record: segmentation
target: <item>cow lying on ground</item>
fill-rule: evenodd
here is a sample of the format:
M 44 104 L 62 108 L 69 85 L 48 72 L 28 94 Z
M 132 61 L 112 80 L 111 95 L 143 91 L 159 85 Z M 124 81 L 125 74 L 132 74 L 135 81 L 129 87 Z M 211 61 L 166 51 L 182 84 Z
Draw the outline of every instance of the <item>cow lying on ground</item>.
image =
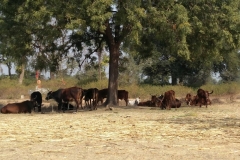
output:
M 197 93 L 196 104 L 199 104 L 200 108 L 202 105 L 206 105 L 206 109 L 207 107 L 207 105 L 212 102 L 210 100 L 209 98 L 209 94 L 212 94 L 213 92 L 214 91 L 210 92 L 206 91 L 202 89 L 198 89 Z
M 171 90 L 170 90 L 166 92 L 165 91 L 164 96 L 162 100 L 160 108 L 165 109 L 163 108 L 168 109 L 170 110 L 172 106 L 172 104 L 175 104 L 176 103 L 175 100 L 176 102 L 175 97 L 175 91 Z
M 140 98 L 138 96 L 136 99 L 132 100 L 128 100 L 128 105 L 133 106 L 138 105 L 140 101 Z
M 24 101 L 19 103 L 10 103 L 5 106 L 2 108 L 1 109 L 1 113 L 5 114 L 10 113 L 31 113 L 36 104 L 34 103 L 36 102 L 32 101 L 26 100 L 28 101 Z
M 34 91 L 36 92 L 31 93 L 30 98 L 31 101 L 35 101 L 36 105 L 37 109 L 38 107 L 38 112 L 41 112 L 42 100 L 42 94 L 38 91 Z M 35 112 L 35 108 L 34 106 L 34 110 Z
M 139 106 L 150 106 L 151 105 L 151 101 L 149 100 L 147 101 L 140 102 L 136 105 Z

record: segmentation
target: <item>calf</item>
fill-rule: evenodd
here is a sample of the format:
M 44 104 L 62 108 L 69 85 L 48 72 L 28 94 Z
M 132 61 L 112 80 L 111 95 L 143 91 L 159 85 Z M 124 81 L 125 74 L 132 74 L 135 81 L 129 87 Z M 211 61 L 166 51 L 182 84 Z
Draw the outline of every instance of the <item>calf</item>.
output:
M 133 106 L 138 105 L 140 101 L 140 98 L 138 96 L 136 99 L 132 100 L 128 100 L 128 105 Z
M 187 93 L 186 97 L 185 98 L 186 104 L 190 106 L 191 100 L 192 102 L 192 97 L 190 93 Z
M 5 114 L 12 113 L 31 113 L 35 105 L 36 105 L 34 101 L 32 101 L 26 100 L 28 101 L 24 101 L 19 103 L 12 103 L 8 104 L 2 108 L 1 109 L 1 113 Z

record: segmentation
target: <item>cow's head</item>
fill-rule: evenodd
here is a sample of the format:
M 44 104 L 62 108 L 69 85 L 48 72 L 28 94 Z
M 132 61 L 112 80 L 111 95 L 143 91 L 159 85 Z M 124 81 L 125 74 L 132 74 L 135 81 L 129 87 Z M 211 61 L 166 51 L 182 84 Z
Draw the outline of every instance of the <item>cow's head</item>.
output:
M 49 93 L 48 91 L 46 98 L 44 99 L 48 100 L 53 98 L 52 95 L 52 91 L 50 91 Z

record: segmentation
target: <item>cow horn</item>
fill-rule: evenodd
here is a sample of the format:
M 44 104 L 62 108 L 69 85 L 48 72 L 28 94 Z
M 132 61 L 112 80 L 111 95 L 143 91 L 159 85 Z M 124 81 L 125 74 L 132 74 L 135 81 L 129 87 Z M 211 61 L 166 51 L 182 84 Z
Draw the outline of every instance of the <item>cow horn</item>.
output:
M 211 92 L 207 92 L 210 94 L 214 93 L 213 92 L 213 89 Z

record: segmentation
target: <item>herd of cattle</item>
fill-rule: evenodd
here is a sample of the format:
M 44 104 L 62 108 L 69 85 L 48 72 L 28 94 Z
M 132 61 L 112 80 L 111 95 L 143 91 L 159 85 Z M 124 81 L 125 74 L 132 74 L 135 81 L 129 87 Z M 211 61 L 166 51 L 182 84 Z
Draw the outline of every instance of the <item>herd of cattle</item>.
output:
M 52 99 L 56 101 L 58 105 L 58 111 L 73 110 L 75 107 L 69 102 L 74 101 L 76 105 L 76 113 L 80 107 L 82 110 L 86 107 L 90 108 L 90 110 L 97 110 L 97 107 L 100 101 L 102 105 L 104 98 L 107 98 L 108 93 L 108 89 L 103 89 L 99 90 L 96 88 L 84 89 L 77 87 L 72 87 L 64 89 L 60 89 L 53 91 L 48 92 L 45 99 L 48 100 Z M 128 96 L 128 91 L 124 90 L 118 90 L 118 99 L 126 101 L 126 106 L 131 105 L 141 106 L 158 107 L 164 109 L 179 108 L 182 102 L 179 99 L 175 98 L 175 91 L 171 90 L 164 93 L 164 95 L 157 96 L 152 94 L 151 100 L 141 102 L 139 97 L 133 101 L 133 103 L 129 101 Z M 5 106 L 1 108 L 1 113 L 30 113 L 37 108 L 39 113 L 41 112 L 42 104 L 42 95 L 38 90 L 30 94 L 30 99 L 19 103 L 10 103 Z M 191 95 L 192 94 L 187 93 L 185 100 L 187 104 L 193 106 L 193 105 L 198 106 L 206 105 L 206 107 L 211 104 L 211 102 L 208 95 L 214 92 L 209 92 L 202 89 L 198 89 L 196 97 Z M 82 105 L 82 100 L 85 100 L 85 106 Z

